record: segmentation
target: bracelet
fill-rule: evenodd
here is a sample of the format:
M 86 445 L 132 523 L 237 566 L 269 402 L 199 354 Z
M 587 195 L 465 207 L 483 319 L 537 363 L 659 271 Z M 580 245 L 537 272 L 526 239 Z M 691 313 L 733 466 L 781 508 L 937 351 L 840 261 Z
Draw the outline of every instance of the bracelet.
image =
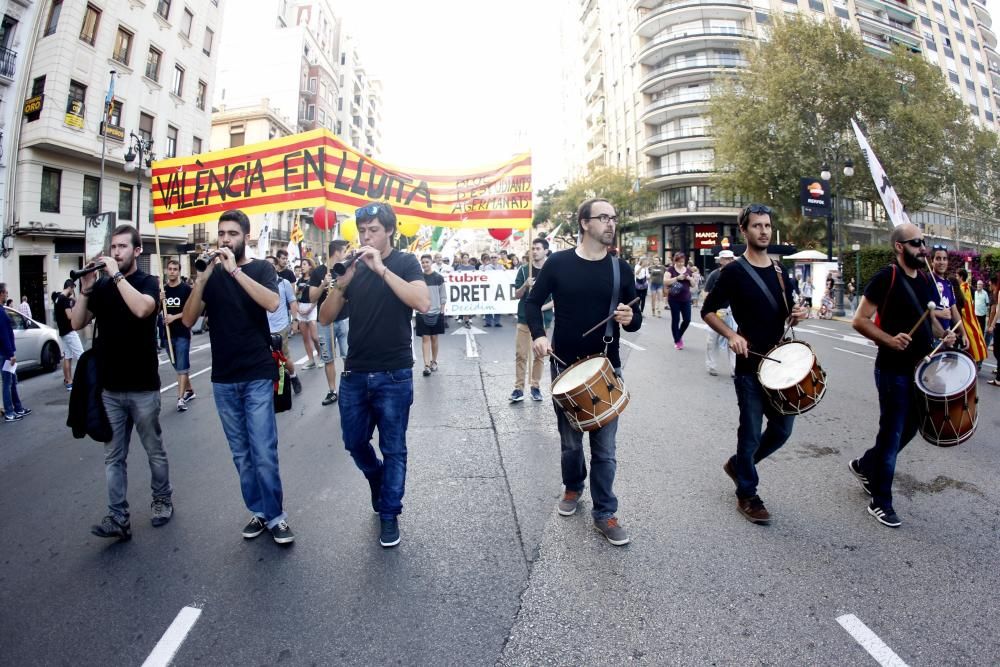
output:
M 124 279 L 124 275 L 119 271 L 112 276 L 112 280 L 116 286 L 120 281 Z
M 231 277 L 236 278 L 237 274 L 238 274 L 242 272 L 242 268 L 238 266 L 231 272 L 230 273 Z

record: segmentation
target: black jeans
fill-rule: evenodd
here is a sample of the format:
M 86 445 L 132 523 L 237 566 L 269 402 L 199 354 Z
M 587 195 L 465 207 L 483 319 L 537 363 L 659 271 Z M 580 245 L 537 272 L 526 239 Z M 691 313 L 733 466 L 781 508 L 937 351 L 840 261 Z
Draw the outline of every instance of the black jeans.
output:
M 691 318 L 691 301 L 676 301 L 672 299 L 668 299 L 671 313 L 671 328 L 673 339 L 675 344 L 681 342 L 686 331 L 690 324 Z
M 640 313 L 643 313 L 646 301 L 646 297 L 648 292 L 648 287 L 645 289 L 637 289 L 636 293 L 639 299 L 639 305 Z
M 918 431 L 917 405 L 914 398 L 913 375 L 889 372 L 875 368 L 874 373 L 878 392 L 880 413 L 879 429 L 874 446 L 865 452 L 860 461 L 860 467 L 868 479 L 874 504 L 885 509 L 893 507 L 891 489 L 898 453 L 911 441 Z
M 737 480 L 736 496 L 741 499 L 749 498 L 757 494 L 758 476 L 756 469 L 756 464 L 771 455 L 787 442 L 792 432 L 794 421 L 794 415 L 782 415 L 773 407 L 764 393 L 756 374 L 737 374 L 734 380 L 740 414 L 737 438 L 737 453 L 731 460 Z M 767 427 L 762 430 L 764 417 L 767 417 Z

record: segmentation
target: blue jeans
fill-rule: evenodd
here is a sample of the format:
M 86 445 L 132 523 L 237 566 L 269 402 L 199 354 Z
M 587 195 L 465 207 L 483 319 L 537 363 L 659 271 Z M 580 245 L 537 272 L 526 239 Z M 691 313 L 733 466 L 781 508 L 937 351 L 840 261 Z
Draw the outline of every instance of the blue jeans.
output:
M 3 404 L 5 415 L 12 415 L 23 410 L 23 406 L 19 398 L 17 387 L 17 378 L 15 373 L 1 372 L 2 376 L 2 386 Z
M 676 301 L 668 298 L 668 303 L 671 313 L 671 328 L 674 344 L 682 342 L 683 336 L 690 324 L 691 320 L 691 301 Z
M 190 347 L 191 339 L 183 337 L 171 338 L 171 343 L 173 347 L 174 357 L 174 369 L 179 374 L 185 374 L 189 372 L 190 368 Z
M 346 359 L 348 351 L 349 317 L 339 321 L 334 321 L 333 326 L 334 337 L 336 344 L 337 352 L 341 358 Z
M 357 466 L 369 480 L 381 480 L 381 493 L 378 504 L 381 518 L 390 520 L 402 512 L 402 499 L 404 494 L 407 460 L 406 435 L 410 407 L 413 400 L 413 380 L 412 369 L 406 369 L 370 373 L 346 371 L 341 374 L 339 406 L 343 439 L 347 450 Z M 379 432 L 379 448 L 383 458 L 379 458 L 370 442 L 376 426 Z
M 282 508 L 283 494 L 279 470 L 277 447 L 278 443 L 273 401 L 273 383 L 269 380 L 255 380 L 250 382 L 232 383 L 213 383 L 215 401 L 239 477 L 241 490 L 245 504 L 249 511 L 266 522 L 267 527 L 271 528 L 288 517 Z
M 162 441 L 162 433 L 159 421 L 160 405 L 160 391 L 124 392 L 114 392 L 106 390 L 102 392 L 102 399 L 113 433 L 111 442 L 105 443 L 105 462 L 109 501 L 109 514 L 118 522 L 124 524 L 129 521 L 129 505 L 127 501 L 127 458 L 133 426 L 137 430 L 142 444 L 147 454 L 151 477 L 152 499 L 170 500 L 172 494 L 167 456 Z
M 874 372 L 879 401 L 880 412 L 879 429 L 874 446 L 865 452 L 860 461 L 861 470 L 868 479 L 874 503 L 884 509 L 892 507 L 891 487 L 898 453 L 916 436 L 919 424 L 916 404 L 914 400 L 913 375 L 893 373 L 876 368 Z
M 484 314 L 484 326 L 495 326 L 500 324 L 500 314 Z
M 333 324 L 323 325 L 317 323 L 317 329 L 319 345 L 319 355 L 324 364 L 333 362 L 335 358 Z
M 741 500 L 757 495 L 758 475 L 756 469 L 756 464 L 768 457 L 785 444 L 792 432 L 794 415 L 781 415 L 771 404 L 764 393 L 756 374 L 738 374 L 733 378 L 740 412 L 736 455 L 730 460 L 737 479 L 736 495 Z M 767 427 L 762 432 L 763 416 L 767 416 Z

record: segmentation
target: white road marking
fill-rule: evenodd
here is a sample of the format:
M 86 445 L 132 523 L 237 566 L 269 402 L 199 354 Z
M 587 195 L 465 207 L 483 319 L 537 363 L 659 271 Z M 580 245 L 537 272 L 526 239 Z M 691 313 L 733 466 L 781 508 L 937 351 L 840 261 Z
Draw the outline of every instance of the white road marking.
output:
M 623 338 L 620 338 L 620 342 L 625 345 L 639 351 L 645 351 L 645 348 L 637 345 Z
M 179 613 L 163 635 L 148 658 L 144 662 L 142 667 L 166 667 L 171 661 L 200 615 L 202 610 L 191 606 L 185 606 Z
M 202 344 L 197 346 L 190 348 L 189 355 L 210 347 L 210 344 Z M 169 354 L 159 358 L 159 365 L 164 365 L 170 363 Z
M 867 355 L 837 347 L 834 347 L 834 349 L 843 352 L 857 356 L 863 357 L 869 359 L 873 360 L 876 358 L 873 356 Z
M 466 344 L 466 358 L 479 358 L 479 348 L 478 344 L 475 340 L 475 335 L 484 335 L 488 333 L 474 326 L 467 327 L 462 326 L 450 335 L 464 335 Z
M 209 366 L 202 370 L 192 374 L 189 374 L 189 379 L 196 377 L 205 373 L 211 370 L 213 366 Z M 161 388 L 160 392 L 161 394 L 173 388 L 177 387 L 177 381 L 165 387 Z
M 907 667 L 906 663 L 896 654 L 873 632 L 853 614 L 845 614 L 835 620 L 883 667 Z
M 810 324 L 812 327 L 829 331 L 837 331 L 837 329 L 829 327 L 822 326 L 817 324 Z

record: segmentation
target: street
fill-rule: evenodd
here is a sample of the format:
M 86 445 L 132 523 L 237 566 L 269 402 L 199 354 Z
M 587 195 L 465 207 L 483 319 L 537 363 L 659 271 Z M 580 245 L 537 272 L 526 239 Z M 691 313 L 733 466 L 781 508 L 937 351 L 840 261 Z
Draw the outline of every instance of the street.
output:
M 562 518 L 554 510 L 561 493 L 559 445 L 545 371 L 542 402 L 508 403 L 514 370 L 514 318 L 468 342 L 454 322 L 441 341 L 440 370 L 427 379 L 414 367 L 415 400 L 410 414 L 408 475 L 399 548 L 381 549 L 367 484 L 341 444 L 338 407 L 319 405 L 327 389 L 322 369 L 299 371 L 304 386 L 291 411 L 278 415 L 281 474 L 295 545 L 280 547 L 267 536 L 245 541 L 239 533 L 248 516 L 212 397 L 208 335 L 193 337 L 192 382 L 198 395 L 186 413 L 176 413 L 175 373 L 162 362 L 162 425 L 174 492 L 175 517 L 161 529 L 149 525 L 149 469 L 137 435 L 132 436 L 129 486 L 133 539 L 123 543 L 101 540 L 88 531 L 106 512 L 102 445 L 72 438 L 65 424 L 68 399 L 59 372 L 22 378 L 20 390 L 31 417 L 0 427 L 0 495 L 7 537 L 0 544 L 0 662 L 9 665 L 127 665 L 158 664 L 193 665 L 588 665 L 592 664 L 707 665 L 986 665 L 1000 662 L 997 549 L 999 524 L 1000 392 L 986 384 L 993 360 L 979 376 L 979 432 L 962 446 L 943 449 L 917 438 L 900 454 L 894 491 L 902 528 L 886 529 L 866 513 L 867 500 L 846 465 L 871 445 L 877 428 L 878 408 L 872 372 L 875 351 L 844 322 L 809 320 L 796 330 L 814 349 L 830 380 L 821 406 L 797 420 L 789 444 L 760 466 L 760 494 L 774 518 L 770 526 L 752 525 L 736 512 L 733 486 L 721 466 L 735 448 L 737 401 L 727 373 L 711 378 L 704 369 L 705 327 L 696 316 L 682 352 L 672 349 L 669 318 L 648 317 L 643 326 L 622 349 L 631 402 L 619 425 L 616 491 L 632 544 L 612 548 L 591 525 L 589 492 L 576 515 Z M 294 337 L 294 359 L 304 358 L 301 337 Z

